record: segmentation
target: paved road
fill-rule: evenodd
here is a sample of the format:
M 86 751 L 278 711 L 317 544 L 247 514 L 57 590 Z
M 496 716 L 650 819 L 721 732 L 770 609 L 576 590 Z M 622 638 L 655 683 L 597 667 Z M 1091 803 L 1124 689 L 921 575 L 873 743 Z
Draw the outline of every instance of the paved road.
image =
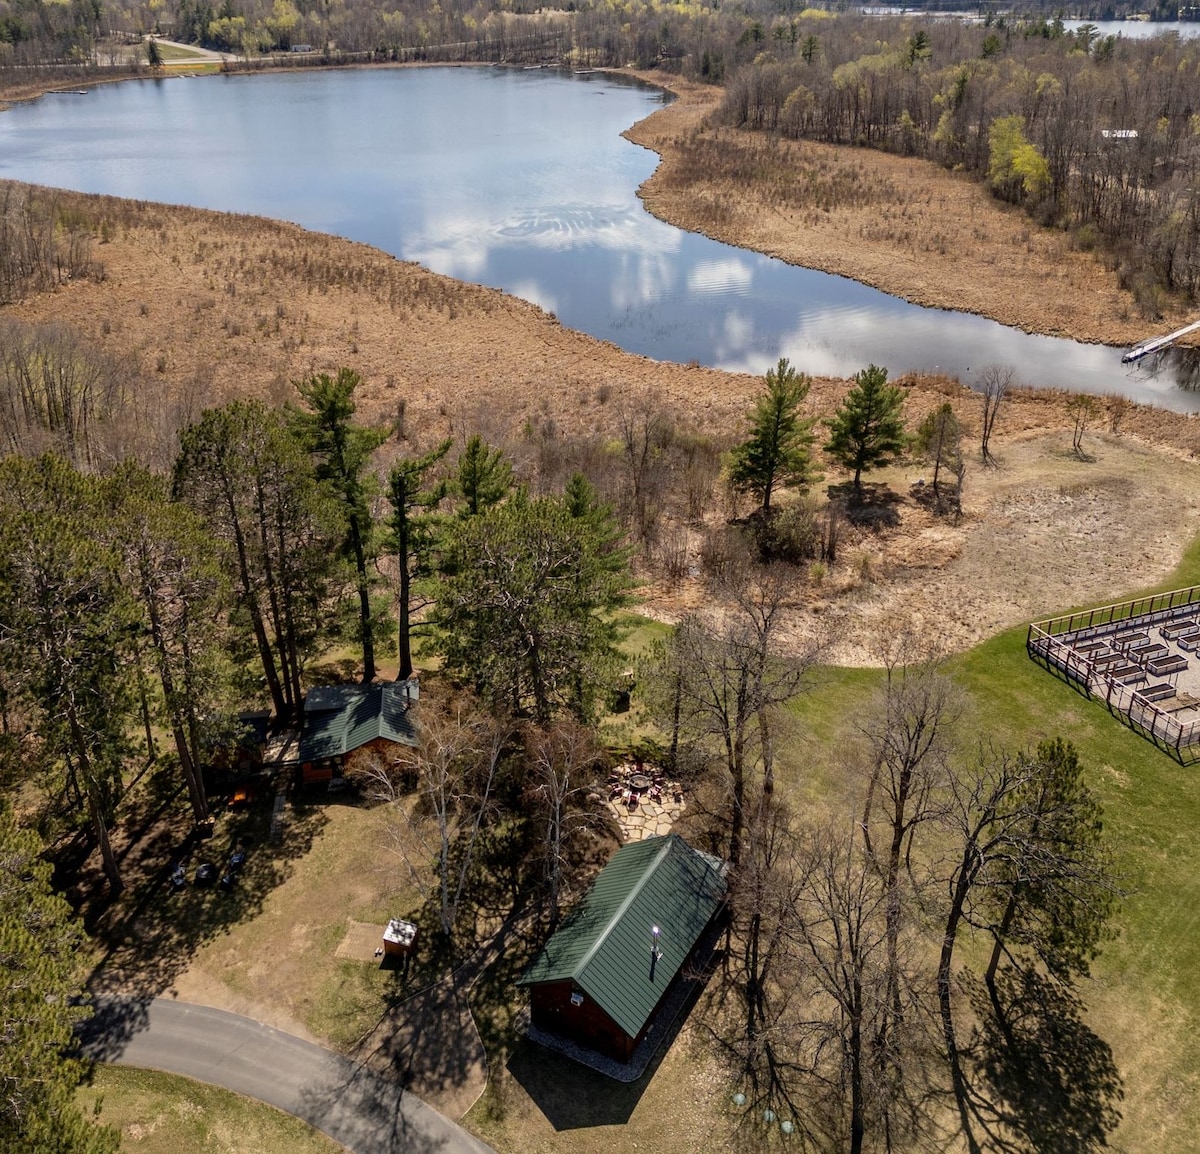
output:
M 488 1146 L 391 1081 L 322 1048 L 239 1015 L 168 999 L 104 999 L 97 1002 L 95 1016 L 81 1029 L 85 1050 L 98 1060 L 161 1070 L 224 1087 L 263 1101 L 301 1118 L 358 1154 L 495 1154 Z

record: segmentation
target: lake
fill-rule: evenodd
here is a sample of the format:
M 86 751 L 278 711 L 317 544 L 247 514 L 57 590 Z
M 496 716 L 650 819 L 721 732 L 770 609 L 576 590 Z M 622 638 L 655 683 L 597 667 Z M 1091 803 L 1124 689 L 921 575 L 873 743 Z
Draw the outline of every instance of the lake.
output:
M 784 355 L 812 374 L 848 376 L 870 363 L 885 365 L 893 377 L 910 370 L 948 372 L 969 383 L 987 363 L 1012 365 L 1023 383 L 1126 396 L 1182 410 L 1200 410 L 1200 393 L 1180 386 L 1198 370 L 1174 351 L 1137 370 L 1120 364 L 1121 350 L 1029 335 L 968 314 L 920 308 L 843 278 L 807 270 L 677 229 L 648 215 L 635 195 L 658 159 L 619 134 L 665 102 L 662 92 L 614 76 L 500 68 L 424 68 L 177 78 L 122 82 L 78 93 L 52 94 L 0 114 L 0 176 L 83 191 L 269 216 L 359 240 L 447 275 L 503 289 L 553 312 L 562 323 L 648 357 L 760 374 Z

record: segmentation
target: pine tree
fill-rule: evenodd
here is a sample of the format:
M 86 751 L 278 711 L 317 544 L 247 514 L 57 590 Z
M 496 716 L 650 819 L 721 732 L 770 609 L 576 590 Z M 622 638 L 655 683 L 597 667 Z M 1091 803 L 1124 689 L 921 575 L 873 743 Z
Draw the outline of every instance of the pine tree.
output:
M 388 549 L 396 556 L 399 574 L 398 615 L 399 681 L 412 677 L 412 619 L 414 586 L 430 572 L 431 556 L 438 528 L 435 510 L 446 495 L 447 485 L 445 481 L 431 483 L 427 474 L 449 453 L 452 443 L 448 438 L 428 453 L 400 461 L 390 470 L 387 495 L 391 510 L 388 520 Z
M 458 465 L 457 489 L 464 501 L 461 516 L 475 516 L 504 499 L 513 489 L 513 473 L 511 465 L 499 448 L 491 449 L 479 434 L 472 434 L 465 446 Z
M 66 901 L 51 890 L 51 866 L 43 858 L 37 837 L 17 827 L 7 806 L 0 802 L 0 1040 L 0 1149 L 25 1154 L 112 1154 L 120 1147 L 120 1132 L 88 1122 L 74 1103 L 74 1091 L 86 1072 L 86 1064 L 70 1056 L 74 1026 L 90 1014 L 79 998 L 84 991 L 79 966 L 85 936 Z
M 810 389 L 811 378 L 797 372 L 786 358 L 781 358 L 776 368 L 767 372 L 764 387 L 750 416 L 751 430 L 749 438 L 733 450 L 730 478 L 735 488 L 751 494 L 760 501 L 761 514 L 769 515 L 773 492 L 781 485 L 805 486 L 812 477 L 811 447 L 813 442 L 812 421 L 800 418 L 799 410 Z
M 386 429 L 361 427 L 351 423 L 357 407 L 353 395 L 362 379 L 353 370 L 343 367 L 334 378 L 322 372 L 297 383 L 297 388 L 308 410 L 292 410 L 290 416 L 293 430 L 317 461 L 317 479 L 328 487 L 340 504 L 346 529 L 342 549 L 354 566 L 359 607 L 359 633 L 363 656 L 363 682 L 368 683 L 375 678 L 374 630 L 370 595 L 373 582 L 371 568 L 374 557 L 370 503 L 371 486 L 364 475 L 372 453 L 389 437 Z
M 33 711 L 33 724 L 47 758 L 61 767 L 66 793 L 86 809 L 111 889 L 118 893 L 122 887 L 118 862 L 109 839 L 109 828 L 122 785 L 122 770 L 130 751 L 129 724 L 133 716 L 130 677 L 132 641 L 137 632 L 137 610 L 119 580 L 119 557 L 98 529 L 104 518 L 97 484 L 57 456 L 46 455 L 34 461 L 13 456 L 0 463 L 0 656 L 11 684 Z
M 612 613 L 625 603 L 630 581 L 626 564 L 614 564 L 609 527 L 587 516 L 573 516 L 564 500 L 553 498 L 532 500 L 520 490 L 511 500 L 456 525 L 448 545 L 451 567 L 440 589 L 434 618 L 445 669 L 503 712 L 531 716 L 541 724 L 563 710 L 588 721 L 615 665 L 619 628 Z
M 224 636 L 221 600 L 228 587 L 214 545 L 198 515 L 180 502 L 170 502 L 166 480 L 129 460 L 105 479 L 111 538 L 122 559 L 122 578 L 140 613 L 140 631 L 146 643 L 140 647 L 160 685 L 163 717 L 171 733 L 197 822 L 207 819 L 208 809 L 201 770 L 205 749 L 205 731 L 210 732 L 223 696 L 221 648 Z
M 281 718 L 295 717 L 301 708 L 303 667 L 329 632 L 329 589 L 339 534 L 339 517 L 335 502 L 318 483 L 309 455 L 287 426 L 283 414 L 255 402 L 238 401 L 206 412 L 181 435 L 181 452 L 175 468 L 175 492 L 202 515 L 222 550 L 234 579 L 238 615 L 249 624 L 275 711 Z
M 902 390 L 887 383 L 887 369 L 873 365 L 855 375 L 855 384 L 834 417 L 828 423 L 830 437 L 825 447 L 843 466 L 854 471 L 854 488 L 861 497 L 861 474 L 873 468 L 889 464 L 905 449 L 907 442 L 901 413 L 904 399 Z

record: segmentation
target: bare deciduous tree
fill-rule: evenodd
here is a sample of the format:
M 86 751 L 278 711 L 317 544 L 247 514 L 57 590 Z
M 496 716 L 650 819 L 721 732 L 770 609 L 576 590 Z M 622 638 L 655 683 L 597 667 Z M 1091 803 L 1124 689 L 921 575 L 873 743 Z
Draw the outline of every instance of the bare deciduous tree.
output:
M 813 830 L 807 841 L 807 882 L 797 902 L 799 944 L 810 989 L 810 1004 L 796 1031 L 803 1062 L 809 1070 L 813 1120 L 823 1129 L 826 1143 L 860 1154 L 869 1135 L 879 1131 L 894 1137 L 898 1122 L 892 1110 L 906 1086 L 892 1074 L 903 1059 L 880 1064 L 874 1050 L 875 1040 L 884 1033 L 881 1021 L 888 1003 L 887 890 L 850 829 Z M 899 1052 L 899 1036 L 892 1033 L 890 1044 Z
M 568 718 L 563 718 L 545 727 L 529 727 L 526 732 L 527 763 L 531 777 L 530 791 L 538 810 L 538 820 L 542 828 L 544 870 L 548 891 L 551 934 L 556 929 L 560 915 L 560 902 L 566 868 L 576 835 L 596 821 L 596 815 L 582 805 L 600 756 L 593 731 Z
M 1090 423 L 1100 410 L 1095 397 L 1079 393 L 1068 402 L 1067 409 L 1072 418 L 1073 424 L 1072 448 L 1077 457 L 1085 461 L 1091 459 L 1083 447 L 1083 437 Z
M 618 417 L 622 451 L 627 466 L 627 486 L 622 508 L 629 518 L 636 538 L 644 544 L 653 541 L 661 511 L 669 471 L 666 451 L 674 439 L 674 425 L 655 397 L 647 393 L 622 404 Z
M 800 657 L 785 657 L 779 652 L 778 635 L 795 578 L 787 566 L 765 567 L 742 567 L 728 574 L 717 602 L 730 607 L 715 621 L 693 614 L 682 621 L 668 640 L 656 647 L 645 669 L 650 707 L 670 733 L 672 751 L 686 743 L 719 757 L 728 775 L 730 795 L 729 859 L 736 864 L 741 856 L 747 798 L 751 796 L 752 776 L 759 772 L 763 791 L 769 795 L 774 789 L 774 727 L 779 723 L 778 709 L 800 691 L 818 653 L 816 644 Z
M 982 399 L 981 442 L 981 456 L 984 464 L 997 464 L 990 450 L 990 443 L 1000 408 L 1006 396 L 1016 382 L 1016 372 L 1012 367 L 1001 365 L 988 365 L 981 372 L 979 389 Z
M 370 796 L 389 805 L 393 811 L 391 838 L 426 899 L 435 897 L 425 886 L 430 858 L 437 862 L 437 910 L 440 930 L 452 943 L 461 899 L 474 870 L 480 837 L 497 810 L 495 791 L 503 753 L 512 731 L 479 709 L 474 701 L 460 697 L 452 700 L 431 700 L 421 706 L 418 746 L 388 763 L 378 756 L 366 760 L 357 771 Z M 416 807 L 402 805 L 405 783 L 415 780 L 419 803 Z
M 937 817 L 950 770 L 954 727 L 962 711 L 958 690 L 934 664 L 907 664 L 893 657 L 887 661 L 884 693 L 862 727 L 871 758 L 861 825 L 866 856 L 883 880 L 886 908 L 887 1002 L 879 1017 L 875 1050 L 884 1060 L 889 1052 L 889 1033 L 904 1021 L 907 999 L 903 988 L 899 950 L 906 895 L 923 889 L 926 881 L 917 877 L 913 851 L 918 828 Z M 926 855 L 917 855 L 922 864 Z

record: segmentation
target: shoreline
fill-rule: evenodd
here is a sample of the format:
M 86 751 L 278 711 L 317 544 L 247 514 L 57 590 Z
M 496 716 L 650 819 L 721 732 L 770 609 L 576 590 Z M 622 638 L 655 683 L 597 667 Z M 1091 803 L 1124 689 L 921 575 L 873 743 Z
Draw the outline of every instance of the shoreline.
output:
M 921 307 L 968 313 L 1029 333 L 1118 348 L 1128 347 L 1194 319 L 1194 313 L 1178 306 L 1158 320 L 1141 317 L 1133 297 L 1102 264 L 1103 254 L 1077 251 L 1065 233 L 1040 228 L 1020 210 L 996 201 L 982 185 L 933 163 L 869 149 L 772 138 L 766 133 L 712 126 L 708 118 L 718 105 L 722 90 L 639 71 L 637 77 L 673 92 L 677 100 L 626 130 L 625 138 L 658 154 L 661 163 L 637 192 L 648 212 L 674 226 L 799 266 L 847 278 Z M 784 201 L 773 191 L 744 180 L 697 175 L 698 161 L 723 149 L 775 167 L 776 172 L 817 171 L 867 185 L 866 203 L 855 207 Z
M 602 69 L 612 75 L 633 78 L 671 94 L 673 101 L 622 132 L 626 139 L 657 154 L 658 164 L 636 193 L 647 212 L 671 226 L 808 269 L 843 277 L 920 307 L 973 314 L 1025 332 L 1117 348 L 1128 347 L 1185 324 L 1193 315 L 1179 308 L 1157 321 L 1140 318 L 1132 297 L 1102 265 L 1100 256 L 1072 251 L 1065 235 L 1038 227 L 1021 212 L 994 201 L 983 186 L 928 162 L 860 148 L 775 140 L 741 130 L 710 128 L 708 121 L 724 90 L 646 70 Z M 819 209 L 802 203 L 782 204 L 754 183 L 696 176 L 689 152 L 699 147 L 754 154 L 770 149 L 794 173 L 806 165 L 865 183 L 874 191 L 863 205 Z M 308 70 L 491 67 L 495 64 L 378 63 L 288 65 Z M 59 90 L 43 87 L 0 93 L 0 109 Z M 159 76 L 129 75 L 87 78 L 81 86 L 198 74 L 169 71 Z M 273 69 L 235 68 L 236 74 L 257 75 Z

